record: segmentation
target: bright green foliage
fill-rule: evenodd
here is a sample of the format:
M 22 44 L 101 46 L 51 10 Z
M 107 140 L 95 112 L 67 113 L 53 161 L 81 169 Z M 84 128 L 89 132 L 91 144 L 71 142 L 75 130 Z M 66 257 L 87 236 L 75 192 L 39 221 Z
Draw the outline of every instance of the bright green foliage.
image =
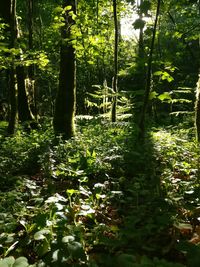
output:
M 23 255 L 37 266 L 164 266 L 185 266 L 181 259 L 173 262 L 169 255 L 176 257 L 186 255 L 181 251 L 186 251 L 187 266 L 192 266 L 199 254 L 198 245 L 186 242 L 192 238 L 190 233 L 194 230 L 192 220 L 198 220 L 199 216 L 198 203 L 199 187 L 198 180 L 198 152 L 194 147 L 194 130 L 181 130 L 177 128 L 161 129 L 152 129 L 145 145 L 139 145 L 136 141 L 136 129 L 134 125 L 124 122 L 112 124 L 102 120 L 84 116 L 76 118 L 78 126 L 76 138 L 66 141 L 58 138 L 54 139 L 49 131 L 42 128 L 39 134 L 34 131 L 28 136 L 19 131 L 15 138 L 2 141 L 2 165 L 1 172 L 6 174 L 6 181 L 3 185 L 4 192 L 0 193 L 1 206 L 0 213 L 0 252 L 5 261 L 17 262 L 19 258 L 25 266 L 29 266 L 26 260 L 18 257 Z M 6 153 L 12 155 L 13 160 L 7 166 L 8 159 Z M 27 172 L 27 167 L 32 169 L 32 173 Z M 16 153 L 24 156 L 15 157 Z M 37 169 L 32 168 L 37 164 Z
M 15 260 L 14 257 L 8 257 L 3 260 L 0 260 L 0 266 L 3 267 L 26 267 L 31 266 L 28 263 L 27 259 L 23 257 L 20 257 Z
M 149 101 L 147 122 L 148 126 L 144 143 L 138 142 L 138 127 L 130 120 L 140 115 L 145 83 L 146 65 L 152 38 L 152 30 L 157 1 L 144 0 L 139 7 L 135 1 L 118 1 L 119 18 L 131 16 L 130 10 L 137 12 L 138 16 L 133 23 L 134 27 L 142 32 L 142 55 L 139 51 L 137 38 L 121 38 L 119 53 L 118 113 L 120 120 L 116 123 L 110 123 L 108 119 L 111 106 L 112 91 L 114 30 L 111 1 L 99 0 L 78 1 L 78 12 L 76 17 L 72 14 L 76 22 L 72 29 L 73 38 L 72 45 L 76 49 L 78 94 L 77 95 L 77 136 L 66 141 L 59 137 L 55 137 L 52 130 L 52 117 L 54 113 L 54 104 L 58 82 L 59 62 L 60 29 L 63 24 L 61 1 L 34 1 L 33 49 L 28 50 L 27 13 L 26 2 L 18 0 L 17 13 L 22 36 L 16 48 L 9 48 L 7 44 L 6 27 L 5 23 L 0 22 L 0 95 L 7 104 L 6 71 L 14 59 L 15 66 L 20 64 L 27 68 L 34 64 L 35 68 L 35 84 L 37 105 L 41 127 L 35 130 L 29 129 L 27 125 L 18 128 L 15 136 L 9 138 L 5 134 L 6 121 L 0 122 L 0 266 L 64 267 L 68 266 L 111 267 L 183 267 L 199 267 L 200 250 L 199 169 L 199 148 L 195 140 L 194 117 L 194 93 L 199 63 L 199 1 L 179 0 L 162 1 L 160 18 L 155 43 L 152 66 L 151 91 Z M 5 104 L 6 110 L 0 110 L 2 119 L 7 119 L 8 109 Z M 23 59 L 19 62 L 18 58 L 23 49 Z M 72 7 L 68 6 L 64 9 L 70 11 Z

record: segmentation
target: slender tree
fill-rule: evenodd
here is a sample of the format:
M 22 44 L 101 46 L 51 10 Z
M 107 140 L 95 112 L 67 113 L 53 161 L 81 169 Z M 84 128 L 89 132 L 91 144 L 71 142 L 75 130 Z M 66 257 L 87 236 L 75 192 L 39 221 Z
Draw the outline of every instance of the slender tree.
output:
M 138 55 L 140 59 L 143 59 L 144 57 L 144 27 L 142 27 L 144 26 L 140 27 L 139 31 L 139 35 L 138 50 Z M 141 9 L 141 7 L 143 4 L 143 0 L 139 0 L 141 1 L 137 1 L 137 5 L 139 9 L 139 18 L 142 22 L 143 18 L 143 13 Z
M 113 93 L 115 94 L 113 97 L 113 101 L 112 105 L 111 116 L 112 122 L 115 122 L 116 120 L 116 115 L 117 99 L 117 95 L 118 87 L 117 89 L 118 77 L 118 52 L 119 34 L 118 24 L 117 7 L 117 0 L 113 0 L 113 13 L 114 21 L 115 35 L 114 52 L 114 68 L 113 85 Z
M 150 50 L 148 58 L 148 65 L 147 72 L 146 83 L 144 99 L 142 108 L 141 115 L 139 123 L 139 128 L 140 132 L 139 137 L 143 140 L 145 128 L 145 120 L 148 103 L 150 93 L 151 89 L 152 68 L 152 62 L 154 49 L 156 33 L 158 20 L 160 12 L 160 10 L 161 0 L 157 0 L 157 4 L 156 15 L 153 29 L 153 33 L 151 43 Z
M 31 64 L 28 68 L 29 89 L 30 90 L 33 96 L 33 110 L 32 110 L 36 120 L 37 120 L 38 111 L 37 104 L 37 90 L 35 84 L 35 68 L 34 64 Z M 33 31 L 34 29 L 33 24 L 34 8 L 34 4 L 33 0 L 28 0 L 28 46 L 30 51 L 32 51 L 34 47 L 33 46 Z
M 196 96 L 195 111 L 195 118 L 196 134 L 196 138 L 199 143 L 200 141 L 200 75 L 199 73 L 199 78 L 197 83 Z
M 145 74 L 146 70 L 145 63 L 144 40 L 144 28 L 145 24 L 143 19 L 144 15 L 143 5 L 144 1 L 142 0 L 137 0 L 136 5 L 137 3 L 137 13 L 138 17 L 135 22 L 134 24 L 134 28 L 139 30 L 138 48 L 136 54 L 136 62 L 134 76 L 134 88 L 135 92 L 145 90 L 145 78 L 146 80 Z M 136 94 L 134 101 L 135 109 L 134 113 L 135 117 L 135 121 L 138 123 L 141 112 L 141 104 L 143 100 L 142 95 L 140 94 Z
M 75 107 L 76 77 L 76 71 L 75 50 L 74 46 L 72 42 L 73 38 L 72 31 L 74 23 L 75 25 L 74 15 L 76 12 L 76 0 L 64 0 L 63 3 L 64 14 L 63 17 L 65 23 L 61 30 L 61 34 L 62 38 L 60 50 L 60 63 L 59 86 L 55 106 L 55 111 L 53 124 L 55 133 L 63 135 L 67 139 L 72 137 L 75 133 L 75 126 L 74 122 L 75 116 Z

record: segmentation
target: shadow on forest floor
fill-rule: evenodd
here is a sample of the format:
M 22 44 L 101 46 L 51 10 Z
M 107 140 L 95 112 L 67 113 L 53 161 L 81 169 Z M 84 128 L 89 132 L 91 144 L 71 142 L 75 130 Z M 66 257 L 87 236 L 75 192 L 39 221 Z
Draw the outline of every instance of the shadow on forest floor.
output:
M 127 153 L 125 153 L 126 177 L 123 190 L 124 194 L 124 204 L 122 209 L 125 217 L 123 226 L 120 231 L 124 243 L 123 248 L 129 253 L 136 255 L 145 255 L 152 259 L 157 258 L 169 261 L 169 266 L 176 266 L 177 262 L 184 264 L 187 260 L 187 266 L 199 266 L 199 261 L 200 249 L 197 245 L 200 240 L 198 233 L 198 225 L 197 218 L 199 202 L 198 198 L 199 194 L 198 169 L 197 170 L 198 154 L 194 140 L 191 136 L 191 131 L 170 127 L 167 129 L 155 129 L 149 131 L 143 144 L 137 143 L 133 134 L 133 139 L 128 145 Z M 166 266 L 160 262 L 161 266 Z M 196 221 L 194 226 L 193 221 Z
M 151 131 L 149 131 L 146 136 L 145 141 L 141 143 L 137 141 L 134 133 L 126 145 L 126 151 L 124 155 L 124 161 L 125 179 L 122 186 L 123 192 L 123 202 L 121 206 L 121 211 L 124 217 L 124 221 L 120 231 L 121 240 L 124 254 L 125 253 L 137 255 L 140 257 L 144 255 L 152 259 L 156 257 L 174 262 L 183 262 L 185 259 L 183 254 L 176 249 L 176 244 L 173 240 L 172 228 L 173 228 L 173 218 L 176 214 L 177 210 L 167 200 L 165 189 L 161 185 L 161 179 L 162 167 L 155 151 L 155 146 L 154 141 L 151 135 Z
M 2 155 L 2 171 L 10 173 L 14 187 L 0 194 L 1 205 L 0 214 L 1 221 L 0 228 L 3 234 L 0 238 L 1 244 L 0 251 L 1 257 L 10 256 L 26 256 L 30 262 L 50 266 L 81 266 L 110 267 L 127 266 L 142 267 L 146 266 L 171 267 L 185 266 L 177 263 L 184 263 L 187 250 L 187 266 L 195 267 L 194 262 L 199 257 L 199 248 L 194 245 L 192 239 L 198 232 L 198 200 L 199 188 L 197 184 L 195 162 L 191 160 L 196 158 L 193 141 L 187 141 L 186 133 L 163 129 L 156 129 L 148 131 L 144 144 L 137 143 L 136 132 L 134 125 L 128 123 L 120 122 L 113 124 L 98 119 L 90 121 L 80 121 L 77 127 L 77 137 L 67 141 L 58 139 L 56 143 L 50 128 L 39 131 L 32 131 L 31 134 L 19 133 L 13 138 L 5 140 Z M 34 170 L 33 166 L 38 166 L 31 175 L 27 170 Z M 7 239 L 11 234 L 12 238 L 8 243 Z M 190 257 L 195 258 L 190 265 Z M 9 155 L 12 155 L 12 162 L 9 161 Z M 19 181 L 14 184 L 14 178 Z

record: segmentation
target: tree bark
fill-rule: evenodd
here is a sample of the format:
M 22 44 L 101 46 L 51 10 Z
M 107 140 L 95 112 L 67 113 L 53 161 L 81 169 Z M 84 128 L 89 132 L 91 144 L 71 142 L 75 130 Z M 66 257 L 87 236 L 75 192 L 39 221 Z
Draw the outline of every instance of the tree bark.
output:
M 26 90 L 25 79 L 24 66 L 17 66 L 16 69 L 17 84 L 18 92 L 18 115 L 20 122 L 24 123 L 25 122 L 29 122 L 34 120 L 34 118 L 31 112 L 29 104 Z
M 30 122 L 34 120 L 33 114 L 31 112 L 27 94 L 27 90 L 25 82 L 25 72 L 22 60 L 23 53 L 21 49 L 21 54 L 18 59 L 19 59 L 19 63 L 16 67 L 17 86 L 18 92 L 17 98 L 18 102 L 18 115 L 20 122 L 25 123 L 23 122 L 28 122 L 30 125 Z M 19 40 L 20 40 L 21 37 L 19 33 L 20 32 L 18 24 L 16 20 L 16 30 L 18 34 L 17 33 L 16 39 Z
M 136 63 L 134 77 L 133 76 L 134 82 L 134 90 L 136 94 L 134 100 L 134 107 L 135 105 L 134 112 L 134 119 L 137 124 L 138 124 L 140 119 L 141 113 L 141 109 L 143 101 L 143 97 L 142 94 L 137 94 L 137 91 L 145 91 L 146 73 L 145 59 L 144 44 L 144 26 L 141 26 L 139 30 L 139 36 L 137 53 L 136 58 Z M 143 2 L 143 0 L 138 0 L 137 3 L 138 15 L 140 20 L 143 20 L 143 14 L 141 6 L 142 6 Z
M 11 17 L 11 3 L 14 1 L 10 0 L 1 0 L 0 3 L 0 17 L 3 18 L 4 22 L 6 22 L 10 27 Z
M 139 138 L 143 139 L 144 138 L 145 130 L 145 123 L 147 107 L 148 107 L 149 97 L 151 89 L 151 85 L 152 69 L 152 63 L 154 48 L 156 33 L 157 26 L 160 10 L 161 0 L 158 0 L 157 3 L 157 7 L 155 20 L 154 25 L 152 38 L 148 60 L 147 76 L 146 81 L 145 93 L 143 103 L 140 120 L 139 123 Z
M 17 105 L 16 88 L 15 71 L 13 65 L 9 70 L 9 107 L 10 105 L 9 114 L 9 119 L 7 131 L 8 135 L 13 135 L 15 132 L 17 121 Z
M 195 111 L 195 122 L 196 132 L 196 136 L 197 142 L 200 142 L 200 75 L 199 73 L 199 78 L 197 83 L 196 96 Z
M 9 47 L 11 48 L 15 47 L 16 40 L 17 36 L 16 17 L 16 0 L 1 0 L 0 3 L 0 15 L 3 19 L 5 23 L 9 26 L 7 30 L 10 34 Z M 12 63 L 10 68 L 8 71 L 8 76 L 9 100 L 9 121 L 7 131 L 9 135 L 10 135 L 14 134 L 16 126 L 17 120 L 17 104 L 16 89 L 14 61 L 14 57 L 13 59 L 13 63 Z
M 37 120 L 38 115 L 37 98 L 37 90 L 35 84 L 35 68 L 34 64 L 31 64 L 28 68 L 28 75 L 30 87 L 29 89 L 31 92 L 33 96 L 33 98 L 32 103 L 33 107 L 32 111 L 34 115 L 36 120 Z M 33 23 L 34 7 L 33 0 L 28 0 L 28 38 L 28 42 L 29 50 L 32 51 L 33 49 Z
M 143 59 L 144 57 L 144 29 L 145 28 L 141 27 L 139 33 L 139 41 L 138 45 L 139 45 L 138 53 L 139 59 Z M 143 15 L 141 10 L 139 10 L 139 19 L 143 20 L 141 19 L 143 19 Z M 143 4 L 143 0 L 140 0 L 140 3 L 138 3 L 138 8 Z
M 118 79 L 118 51 L 119 35 L 118 24 L 117 7 L 117 0 L 113 0 L 113 13 L 114 19 L 115 35 L 114 52 L 114 68 L 113 85 L 113 93 L 115 94 L 113 97 L 112 107 L 111 112 L 111 116 L 112 122 L 116 122 L 116 117 L 117 99 L 117 95 L 118 87 L 117 89 Z
M 73 40 L 72 33 L 72 26 L 76 23 L 72 17 L 71 11 L 76 14 L 76 0 L 63 0 L 63 8 L 66 8 L 66 6 L 72 6 L 72 10 L 66 10 L 64 16 L 65 24 L 61 31 L 61 36 L 62 38 L 60 50 L 60 63 L 59 86 L 55 106 L 55 111 L 53 124 L 54 126 L 54 131 L 56 135 L 61 134 L 64 138 L 68 139 L 75 135 L 75 122 L 74 124 L 75 117 L 75 112 L 76 94 L 75 96 L 76 88 L 76 68 L 75 53 L 75 49 L 71 41 Z

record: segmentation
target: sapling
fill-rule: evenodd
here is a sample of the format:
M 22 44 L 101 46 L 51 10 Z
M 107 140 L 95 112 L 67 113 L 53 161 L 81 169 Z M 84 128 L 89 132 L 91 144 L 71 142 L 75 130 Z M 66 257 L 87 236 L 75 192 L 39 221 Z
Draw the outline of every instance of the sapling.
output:
M 199 147 L 200 143 L 200 73 L 199 76 L 196 89 L 196 94 L 195 111 L 195 121 L 196 135 L 197 145 L 198 147 L 197 148 L 199 152 L 200 145 Z M 198 179 L 200 179 L 200 157 L 198 156 L 197 161 L 198 159 L 197 163 L 198 173 Z
M 200 75 L 199 73 L 199 78 L 197 83 L 196 94 L 195 112 L 195 119 L 196 135 L 197 141 L 200 142 Z

